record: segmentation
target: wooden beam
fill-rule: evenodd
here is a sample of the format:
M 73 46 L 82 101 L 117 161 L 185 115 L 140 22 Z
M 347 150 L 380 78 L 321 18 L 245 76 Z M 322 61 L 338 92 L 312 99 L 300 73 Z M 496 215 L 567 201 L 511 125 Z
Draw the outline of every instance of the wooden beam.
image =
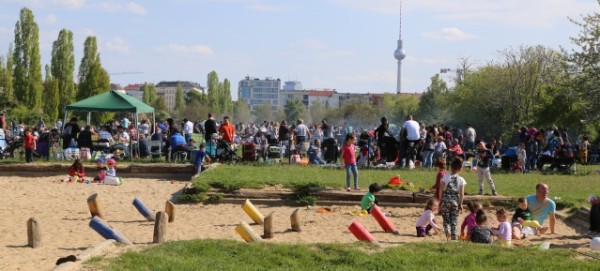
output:
M 153 243 L 161 243 L 165 242 L 166 238 L 168 219 L 168 215 L 164 212 L 160 211 L 156 213 L 155 220 L 153 239 Z
M 275 212 L 272 212 L 264 218 L 264 234 L 263 238 L 269 239 L 274 237 L 273 222 L 273 213 Z
M 168 221 L 169 223 L 173 223 L 175 218 L 175 207 L 173 203 L 173 202 L 169 201 L 166 201 L 165 212 L 168 216 Z
M 96 216 L 101 217 L 99 218 L 104 218 L 103 214 L 98 197 L 98 195 L 99 194 L 95 193 L 88 197 L 87 202 L 92 218 Z
M 299 209 L 297 209 L 291 214 L 290 218 L 291 222 L 291 227 L 292 231 L 301 232 L 300 219 L 299 221 L 298 213 Z
M 29 246 L 33 248 L 37 248 L 42 246 L 42 241 L 41 228 L 39 223 L 36 218 L 32 217 L 27 222 L 28 247 Z

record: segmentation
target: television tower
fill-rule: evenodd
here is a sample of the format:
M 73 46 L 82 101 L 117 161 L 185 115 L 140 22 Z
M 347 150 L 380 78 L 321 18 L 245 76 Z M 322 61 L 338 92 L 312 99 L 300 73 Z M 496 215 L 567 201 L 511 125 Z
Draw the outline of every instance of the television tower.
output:
M 401 23 L 401 13 L 402 3 L 400 3 L 400 11 L 399 38 L 397 42 L 397 47 L 395 51 L 394 50 L 394 55 L 395 59 L 397 59 L 398 66 L 397 71 L 397 80 L 396 93 L 399 94 L 401 93 L 401 64 L 402 60 L 406 57 L 405 51 L 403 49 L 403 43 L 401 35 L 402 24 Z

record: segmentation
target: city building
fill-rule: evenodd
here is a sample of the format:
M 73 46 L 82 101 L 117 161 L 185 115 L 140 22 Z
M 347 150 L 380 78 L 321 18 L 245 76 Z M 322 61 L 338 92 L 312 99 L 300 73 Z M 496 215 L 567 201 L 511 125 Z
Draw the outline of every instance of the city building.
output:
M 299 90 L 303 90 L 303 89 L 302 85 L 300 81 L 287 81 L 285 82 L 284 83 L 283 90 L 288 91 Z
M 328 90 L 306 90 L 308 97 L 308 107 L 310 107 L 316 103 L 321 103 L 326 109 L 335 108 L 339 108 L 339 99 L 333 97 L 337 93 L 335 89 L 331 90 L 327 89 Z
M 143 84 L 130 84 L 123 88 L 126 94 L 134 97 L 139 100 L 143 101 L 143 92 L 142 90 Z
M 162 81 L 155 85 L 156 92 L 158 97 L 163 97 L 167 108 L 171 112 L 175 107 L 177 86 L 180 83 L 185 96 L 191 91 L 196 91 L 200 93 L 204 94 L 204 88 L 200 84 L 188 81 Z
M 277 111 L 279 107 L 283 107 L 280 102 L 280 98 L 281 80 L 268 77 L 264 79 L 255 78 L 247 76 L 242 80 L 238 82 L 238 96 L 240 100 L 242 100 L 249 106 L 250 110 L 254 110 L 257 105 L 268 105 L 272 107 L 273 111 Z

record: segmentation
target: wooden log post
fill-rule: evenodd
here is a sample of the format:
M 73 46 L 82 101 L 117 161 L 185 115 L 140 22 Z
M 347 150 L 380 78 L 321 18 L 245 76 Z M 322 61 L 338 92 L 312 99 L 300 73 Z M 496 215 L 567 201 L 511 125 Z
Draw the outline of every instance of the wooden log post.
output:
M 264 218 L 264 234 L 263 238 L 269 239 L 274 237 L 273 222 L 273 212 L 272 212 Z
M 104 218 L 103 213 L 98 199 L 98 195 L 99 194 L 95 193 L 94 194 L 89 197 L 88 197 L 87 201 L 90 212 L 92 217 L 99 216 L 97 217 Z
M 168 221 L 169 223 L 173 223 L 174 222 L 175 214 L 175 207 L 172 201 L 167 200 L 169 201 L 166 201 L 165 212 L 168 216 Z
M 154 232 L 153 239 L 153 243 L 161 243 L 165 242 L 166 238 L 168 219 L 168 214 L 165 212 L 160 212 L 160 211 L 156 213 L 155 219 Z
M 42 246 L 42 238 L 40 225 L 38 221 L 33 217 L 27 221 L 27 224 L 28 246 L 29 246 L 33 248 L 37 248 Z
M 290 217 L 291 221 L 291 227 L 292 231 L 301 232 L 300 221 L 298 215 L 298 213 L 299 209 L 296 209 L 291 215 Z

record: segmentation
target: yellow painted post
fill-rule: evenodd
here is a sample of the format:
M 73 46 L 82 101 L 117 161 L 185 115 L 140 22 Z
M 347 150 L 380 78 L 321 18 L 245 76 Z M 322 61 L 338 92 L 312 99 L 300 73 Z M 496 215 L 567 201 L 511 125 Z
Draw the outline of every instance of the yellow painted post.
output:
M 259 235 L 255 233 L 251 227 L 245 222 L 241 222 L 235 229 L 235 230 L 245 241 L 250 242 L 258 242 L 262 241 L 262 239 Z
M 242 208 L 250 217 L 255 223 L 259 224 L 263 224 L 264 222 L 264 217 L 256 207 L 247 199 L 243 205 Z

